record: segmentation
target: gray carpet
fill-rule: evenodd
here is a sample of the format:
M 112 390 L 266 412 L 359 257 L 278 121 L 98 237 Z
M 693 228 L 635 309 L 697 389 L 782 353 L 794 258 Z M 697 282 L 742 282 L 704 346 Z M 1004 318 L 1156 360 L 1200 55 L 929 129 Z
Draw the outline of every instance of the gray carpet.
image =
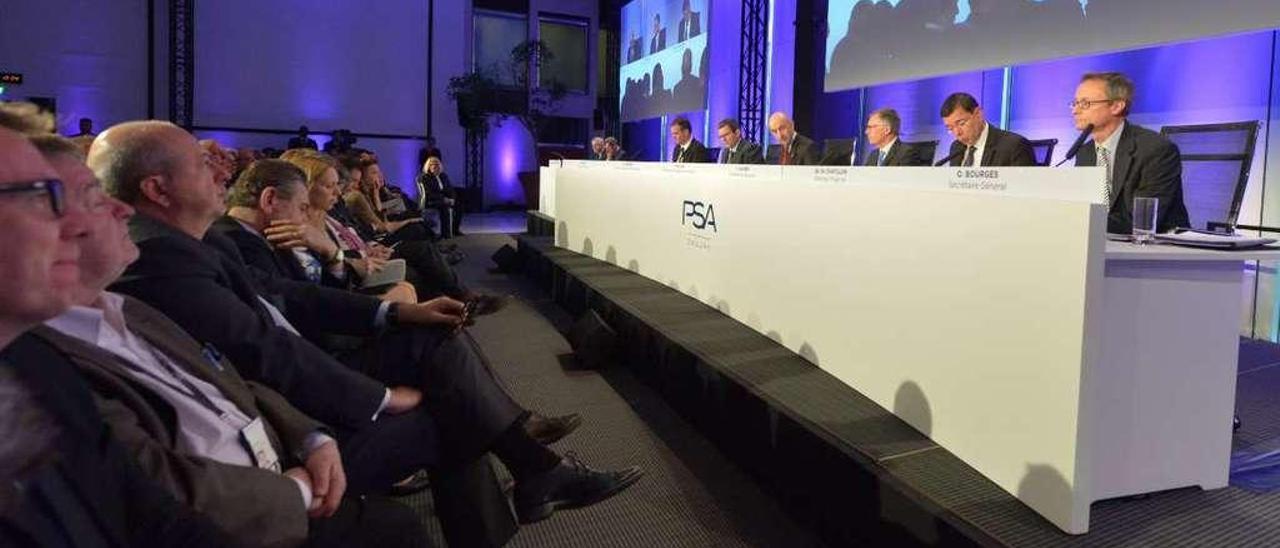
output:
M 1137 497 L 1101 501 L 1093 504 L 1090 533 L 1079 536 L 1066 535 L 943 448 L 937 447 L 880 462 L 895 480 L 938 507 L 946 521 L 965 524 L 987 535 L 979 542 L 1008 546 L 1280 546 L 1280 493 L 1255 493 L 1235 487 L 1206 491 L 1195 488 L 1180 489 Z M 625 308 L 660 327 L 681 326 L 677 338 L 682 346 L 706 353 L 706 342 L 736 329 L 732 320 L 704 321 L 693 313 L 695 301 L 603 262 L 560 250 L 539 249 L 568 276 L 582 282 L 617 307 Z M 1254 341 L 1242 341 L 1236 404 L 1244 425 L 1233 440 L 1236 450 L 1280 440 L 1280 352 L 1279 345 Z M 869 453 L 883 440 L 877 435 L 867 439 L 851 439 L 866 432 L 826 429 L 842 442 Z M 811 390 L 802 395 L 773 393 L 774 400 L 792 410 L 804 410 L 813 405 Z M 736 370 L 735 353 L 745 349 L 742 342 L 729 349 L 720 349 L 710 358 L 721 370 Z M 760 382 L 749 375 L 737 375 L 738 380 Z M 840 405 L 841 413 L 851 413 L 851 406 Z M 755 341 L 768 342 L 764 336 L 755 335 Z
M 493 362 L 495 369 L 525 407 L 550 415 L 575 412 L 583 414 L 584 426 L 553 448 L 561 452 L 573 451 L 597 469 L 641 465 L 646 474 L 636 485 L 612 499 L 584 509 L 564 511 L 543 522 L 523 527 L 508 545 L 513 547 L 770 546 L 804 547 L 820 545 L 809 532 L 798 527 L 783 511 L 656 395 L 620 367 L 598 372 L 569 370 L 571 348 L 561 334 L 572 320 L 524 276 L 488 273 L 491 253 L 504 244 L 515 244 L 508 236 L 493 234 L 473 234 L 457 239 L 467 258 L 457 269 L 474 290 L 516 295 L 516 303 L 497 314 L 484 317 L 469 331 Z M 417 496 L 405 500 L 428 517 L 428 527 L 436 545 L 445 545 L 436 522 L 431 518 L 429 497 Z

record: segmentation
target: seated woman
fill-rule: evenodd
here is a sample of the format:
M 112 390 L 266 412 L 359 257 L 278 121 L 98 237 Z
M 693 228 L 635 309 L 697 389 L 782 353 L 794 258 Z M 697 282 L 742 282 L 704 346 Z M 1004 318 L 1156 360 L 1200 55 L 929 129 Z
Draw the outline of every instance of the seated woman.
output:
M 328 235 L 330 241 L 343 250 L 344 258 L 357 258 L 369 261 L 375 266 L 389 259 L 404 259 L 406 263 L 406 280 L 412 284 L 419 298 L 428 299 L 443 295 L 464 301 L 476 301 L 476 314 L 482 314 L 497 311 L 507 304 L 507 298 L 480 294 L 468 289 L 431 242 L 419 239 L 401 239 L 389 247 L 376 242 L 363 240 L 358 230 L 346 224 L 334 215 L 320 216 L 320 212 L 338 210 L 338 192 L 341 187 L 352 185 L 340 173 L 351 173 L 331 157 L 310 151 L 291 152 L 283 157 L 302 170 L 306 177 L 310 207 L 317 215 L 314 226 Z M 367 275 L 359 273 L 360 269 L 369 267 L 357 261 L 349 261 L 360 277 Z M 324 249 L 311 249 L 322 257 L 327 256 Z
M 433 208 L 438 212 L 440 220 L 440 233 L 442 238 L 449 238 L 461 235 L 460 228 L 463 213 L 463 209 L 456 191 L 443 167 L 442 161 L 436 157 L 430 157 L 425 162 L 422 171 L 416 179 L 419 195 L 418 204 L 420 209 L 425 212 L 429 208 Z
M 306 174 L 296 166 L 282 160 L 263 160 L 254 163 L 242 173 L 233 186 L 228 197 L 228 214 L 216 224 L 240 246 L 248 261 L 264 238 L 274 251 L 282 271 L 294 278 L 345 289 L 359 288 L 358 280 L 376 271 L 385 262 L 370 256 L 346 256 L 338 243 L 328 232 L 324 208 L 314 212 L 311 204 L 314 200 L 327 207 L 336 197 L 336 174 L 332 178 L 320 177 L 315 184 L 308 184 Z M 416 290 L 410 283 L 401 282 L 370 290 L 385 300 L 410 303 L 417 302 Z M 295 160 L 331 170 L 316 158 L 299 158 Z
M 405 240 L 435 240 L 435 235 L 422 222 L 422 218 L 414 218 L 399 220 L 390 220 L 383 211 L 381 191 L 385 183 L 381 176 L 381 172 L 376 163 L 367 163 L 361 181 L 354 187 L 342 196 L 348 209 L 357 220 L 368 225 L 377 233 L 382 234 L 383 243 L 390 244 Z

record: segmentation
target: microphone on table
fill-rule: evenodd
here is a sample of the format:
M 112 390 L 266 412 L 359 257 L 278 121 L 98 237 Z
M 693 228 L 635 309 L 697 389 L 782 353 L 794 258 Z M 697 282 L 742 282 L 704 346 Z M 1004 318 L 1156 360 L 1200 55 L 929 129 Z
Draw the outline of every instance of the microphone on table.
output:
M 1069 160 L 1075 158 L 1079 151 L 1094 129 L 1094 125 L 1089 123 L 1082 131 L 1076 140 L 1067 152 L 1063 160 L 1054 165 L 1057 167 Z
M 947 164 L 953 160 L 962 157 L 965 153 L 968 147 L 965 147 L 953 153 L 933 164 L 934 167 L 939 167 Z
M 549 154 L 560 162 L 560 167 L 563 167 L 565 158 L 562 154 L 554 151 L 549 151 Z M 548 161 L 548 165 L 551 163 Z

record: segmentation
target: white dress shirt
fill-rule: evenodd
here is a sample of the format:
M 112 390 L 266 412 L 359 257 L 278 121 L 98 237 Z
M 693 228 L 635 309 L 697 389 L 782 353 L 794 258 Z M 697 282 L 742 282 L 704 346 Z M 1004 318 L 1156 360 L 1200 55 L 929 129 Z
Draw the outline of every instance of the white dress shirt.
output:
M 978 167 L 982 165 L 982 159 L 985 151 L 985 147 L 989 135 L 989 131 L 991 126 L 990 122 L 986 122 L 984 126 L 983 130 L 980 134 L 976 143 L 975 142 L 976 149 L 973 151 L 974 159 L 972 166 L 974 167 Z
M 130 377 L 158 394 L 174 408 L 177 418 L 176 441 L 180 452 L 232 465 L 255 467 L 255 461 L 241 441 L 241 432 L 254 418 L 245 414 L 216 387 L 189 373 L 144 339 L 135 335 L 128 329 L 123 312 L 124 299 L 119 294 L 103 291 L 98 302 L 98 307 L 73 306 L 61 315 L 46 322 L 49 327 L 114 354 L 132 366 L 122 368 Z M 317 431 L 306 440 L 306 447 L 308 452 L 333 439 Z M 312 496 L 309 486 L 293 477 L 300 490 L 305 507 L 310 507 Z M 191 388 L 199 391 L 200 395 L 191 393 Z

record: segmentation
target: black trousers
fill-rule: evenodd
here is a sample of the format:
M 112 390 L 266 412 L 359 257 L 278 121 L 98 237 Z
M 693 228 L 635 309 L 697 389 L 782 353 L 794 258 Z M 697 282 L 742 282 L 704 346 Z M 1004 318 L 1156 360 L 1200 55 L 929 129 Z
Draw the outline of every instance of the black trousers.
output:
M 425 403 L 420 409 L 399 416 L 385 415 L 379 419 L 369 433 L 354 433 L 343 448 L 353 453 L 346 456 L 350 492 L 376 492 L 421 467 L 430 469 L 432 492 L 446 537 L 453 546 L 502 546 L 518 528 L 486 454 L 496 438 L 528 414 L 511 398 L 472 346 L 446 329 L 432 328 L 392 329 L 355 350 L 338 356 L 343 362 L 391 386 L 410 386 L 422 389 Z M 425 457 L 434 452 L 439 457 L 431 461 Z M 434 433 L 439 445 L 427 441 Z
M 413 284 L 421 300 L 443 295 L 458 298 L 469 292 L 459 277 L 433 243 L 422 240 L 403 240 L 395 248 L 394 257 L 404 259 L 412 272 L 406 276 L 408 281 Z
M 338 511 L 332 517 L 310 520 L 307 547 L 319 548 L 423 548 L 431 546 L 420 518 L 409 507 L 391 500 L 378 497 L 349 497 L 345 497 Z

